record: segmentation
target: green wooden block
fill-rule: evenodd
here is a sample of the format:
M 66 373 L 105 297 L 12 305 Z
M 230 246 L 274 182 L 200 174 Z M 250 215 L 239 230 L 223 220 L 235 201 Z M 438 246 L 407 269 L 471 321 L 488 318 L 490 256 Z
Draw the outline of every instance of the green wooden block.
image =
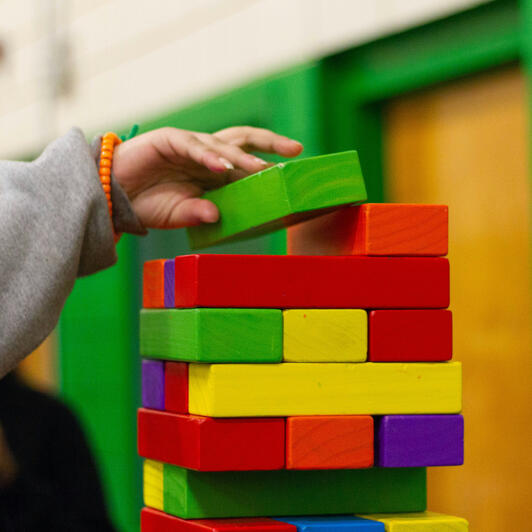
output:
M 144 357 L 195 362 L 225 363 L 276 363 L 282 360 L 283 327 L 281 310 L 273 309 L 237 309 L 215 308 L 195 308 L 191 309 L 142 309 L 140 315 L 140 354 Z
M 258 236 L 299 222 L 319 215 L 344 205 L 366 201 L 367 194 L 356 150 L 281 163 L 263 171 L 204 194 L 203 198 L 208 199 L 218 206 L 220 213 L 220 220 L 214 224 L 201 224 L 187 229 L 190 247 L 194 249 L 206 247 L 221 241 L 233 240 Z
M 163 475 L 163 504 L 165 512 L 183 518 L 206 518 L 284 515 L 333 514 L 425 511 L 426 507 L 426 470 L 422 468 L 376 468 L 352 470 L 326 470 L 296 471 L 292 470 L 228 472 L 198 472 L 164 464 Z

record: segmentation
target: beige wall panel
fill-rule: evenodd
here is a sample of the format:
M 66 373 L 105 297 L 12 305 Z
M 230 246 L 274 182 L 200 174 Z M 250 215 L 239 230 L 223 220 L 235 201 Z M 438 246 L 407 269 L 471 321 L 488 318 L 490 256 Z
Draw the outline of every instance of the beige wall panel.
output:
M 433 468 L 429 473 L 429 508 L 435 510 L 460 515 L 470 519 L 473 530 L 485 532 L 528 530 L 532 521 L 532 427 L 530 413 L 532 407 L 531 274 L 530 187 L 527 92 L 523 75 L 516 67 L 467 79 L 399 99 L 390 104 L 387 113 L 387 192 L 391 202 L 447 203 L 450 207 L 451 306 L 454 312 L 454 351 L 456 359 L 464 362 L 464 412 L 466 423 L 465 466 L 452 468 Z
M 82 127 L 87 133 L 128 124 L 161 114 L 282 69 L 366 42 L 377 37 L 461 10 L 487 0 L 355 0 L 134 0 L 0 0 L 0 38 L 6 45 L 6 58 L 0 65 L 0 159 L 36 152 L 48 141 L 74 125 Z

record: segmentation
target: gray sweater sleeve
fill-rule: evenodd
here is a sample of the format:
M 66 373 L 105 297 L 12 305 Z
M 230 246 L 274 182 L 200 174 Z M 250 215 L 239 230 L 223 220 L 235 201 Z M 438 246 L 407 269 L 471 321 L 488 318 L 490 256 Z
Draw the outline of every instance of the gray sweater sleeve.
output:
M 37 347 L 56 326 L 60 313 L 77 277 L 90 274 L 113 265 L 117 259 L 106 199 L 99 180 L 96 163 L 98 140 L 90 147 L 79 129 L 72 129 L 64 136 L 50 144 L 39 158 L 29 163 L 0 160 L 0 377 L 13 369 L 18 362 Z M 115 229 L 120 232 L 144 234 L 144 229 L 134 214 L 125 194 L 113 179 L 112 190 Z

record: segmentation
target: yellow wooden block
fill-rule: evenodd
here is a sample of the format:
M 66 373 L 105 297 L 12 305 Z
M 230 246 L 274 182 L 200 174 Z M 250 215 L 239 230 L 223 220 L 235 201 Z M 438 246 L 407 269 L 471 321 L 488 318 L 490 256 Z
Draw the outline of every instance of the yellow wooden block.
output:
M 421 512 L 419 513 L 389 514 L 380 514 L 360 515 L 362 517 L 378 521 L 384 523 L 386 532 L 468 532 L 468 521 L 462 518 L 431 512 Z
M 356 309 L 296 309 L 283 311 L 283 360 L 287 362 L 364 362 L 367 358 L 367 314 L 364 310 Z
M 189 364 L 189 411 L 193 414 L 216 417 L 365 414 L 373 415 L 386 414 L 458 413 L 461 409 L 461 366 L 459 362 L 438 363 L 292 363 L 270 364 Z
M 146 506 L 163 511 L 164 507 L 163 502 L 163 463 L 150 460 L 145 460 L 143 466 L 144 502 Z

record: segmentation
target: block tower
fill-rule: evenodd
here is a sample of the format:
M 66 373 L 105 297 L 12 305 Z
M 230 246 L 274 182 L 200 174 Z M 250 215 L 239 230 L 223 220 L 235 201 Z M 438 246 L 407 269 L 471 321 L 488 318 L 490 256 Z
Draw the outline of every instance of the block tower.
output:
M 449 306 L 449 268 L 447 254 L 447 207 L 434 205 L 357 204 L 367 199 L 356 151 L 284 163 L 205 195 L 218 205 L 222 218 L 217 224 L 189 229 L 191 247 L 204 247 L 219 241 L 252 236 L 314 218 L 289 230 L 289 255 L 190 255 L 147 262 L 144 268 L 144 307 L 141 313 L 142 407 L 138 413 L 138 449 L 144 459 L 144 508 L 141 515 L 141 532 L 380 532 L 465 532 L 469 528 L 465 519 L 426 512 L 426 467 L 463 464 L 463 423 L 461 412 L 461 366 L 452 360 L 452 318 Z

